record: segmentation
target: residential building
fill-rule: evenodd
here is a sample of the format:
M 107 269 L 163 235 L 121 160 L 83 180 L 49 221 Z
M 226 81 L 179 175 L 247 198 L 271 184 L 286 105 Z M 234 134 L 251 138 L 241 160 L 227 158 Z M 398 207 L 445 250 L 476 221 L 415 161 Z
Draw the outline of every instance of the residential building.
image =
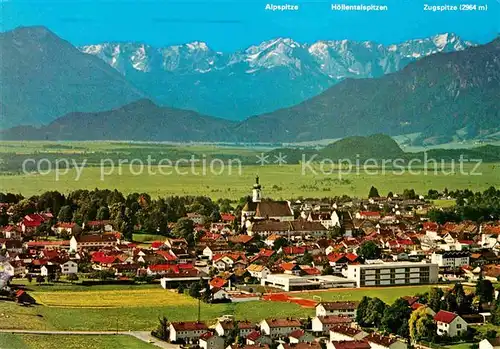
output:
M 291 318 L 276 319 L 266 319 L 261 321 L 259 325 L 262 334 L 268 335 L 272 338 L 277 338 L 284 337 L 296 330 L 301 328 L 301 324 L 299 320 Z
M 374 286 L 411 285 L 436 283 L 438 280 L 438 265 L 434 263 L 391 262 L 381 262 L 383 263 L 348 265 L 347 276 L 350 280 L 355 280 L 357 287 Z
M 95 250 L 106 247 L 112 247 L 116 246 L 118 242 L 116 236 L 113 234 L 105 234 L 101 235 L 85 235 L 76 237 L 72 236 L 70 240 L 70 251 L 77 251 L 80 249 L 93 249 Z
M 69 260 L 65 262 L 61 264 L 60 263 L 61 273 L 65 275 L 70 274 L 76 274 L 78 271 L 78 264 L 75 262 L 71 260 Z
M 466 331 L 468 326 L 464 319 L 457 314 L 447 311 L 441 310 L 434 316 L 434 320 L 437 326 L 437 335 L 446 335 L 450 337 L 458 336 Z
M 459 268 L 466 265 L 470 265 L 470 251 L 444 251 L 434 252 L 431 258 L 431 262 L 436 264 L 440 267 L 449 268 Z
M 495 337 L 497 338 L 489 339 L 484 339 L 480 342 L 479 343 L 479 349 L 500 349 L 500 337 Z
M 227 336 L 229 332 L 233 330 L 235 326 L 238 328 L 240 338 L 241 337 L 245 337 L 255 330 L 256 326 L 255 324 L 249 321 L 240 321 L 235 324 L 235 322 L 231 320 L 225 320 L 223 321 L 218 321 L 215 327 L 215 330 L 219 336 Z
M 335 301 L 333 302 L 321 302 L 316 305 L 316 316 L 318 317 L 333 316 L 337 316 L 348 317 L 351 319 L 355 319 L 356 315 L 356 311 L 359 304 L 359 302 L 351 301 Z
M 198 338 L 209 330 L 206 324 L 202 322 L 195 322 L 171 322 L 169 328 L 169 341 L 172 342 L 184 341 L 188 342 Z
M 323 334 L 329 334 L 331 328 L 338 325 L 342 325 L 349 326 L 353 320 L 347 316 L 328 315 L 326 316 L 317 316 L 313 318 L 311 322 L 312 324 L 312 331 L 316 333 Z
M 260 280 L 261 279 L 265 278 L 271 273 L 269 269 L 269 268 L 264 265 L 254 264 L 249 265 L 246 270 L 250 273 L 251 276 Z

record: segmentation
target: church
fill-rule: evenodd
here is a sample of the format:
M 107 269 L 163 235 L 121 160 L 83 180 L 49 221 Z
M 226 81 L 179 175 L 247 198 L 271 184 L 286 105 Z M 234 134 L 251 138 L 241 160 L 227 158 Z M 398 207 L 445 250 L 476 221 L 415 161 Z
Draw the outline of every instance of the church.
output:
M 242 226 L 246 226 L 248 228 L 252 221 L 261 220 L 273 220 L 283 222 L 294 220 L 294 214 L 289 201 L 284 201 L 262 200 L 262 188 L 259 182 L 259 178 L 257 175 L 255 184 L 253 185 L 251 201 L 247 202 L 243 208 L 241 214 L 241 222 Z

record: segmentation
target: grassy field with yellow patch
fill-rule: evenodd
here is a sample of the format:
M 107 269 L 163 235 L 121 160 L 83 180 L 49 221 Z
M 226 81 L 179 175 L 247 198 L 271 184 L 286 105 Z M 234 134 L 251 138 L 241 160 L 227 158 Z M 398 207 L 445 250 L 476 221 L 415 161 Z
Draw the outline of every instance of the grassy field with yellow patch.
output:
M 153 288 L 155 289 L 116 290 L 98 290 L 73 292 L 59 291 L 52 292 L 48 291 L 31 293 L 38 302 L 43 305 L 52 307 L 93 308 L 124 307 L 139 307 L 155 305 L 162 306 L 191 306 L 197 304 L 195 300 L 188 296 L 165 290 L 161 288 Z

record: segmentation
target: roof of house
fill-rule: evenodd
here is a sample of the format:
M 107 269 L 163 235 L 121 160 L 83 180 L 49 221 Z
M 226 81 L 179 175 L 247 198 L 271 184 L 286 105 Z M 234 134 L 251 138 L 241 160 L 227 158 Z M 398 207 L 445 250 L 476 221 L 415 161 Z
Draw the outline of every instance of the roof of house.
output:
M 236 217 L 235 216 L 235 215 L 228 213 L 221 213 L 220 216 L 221 216 L 221 220 L 224 221 L 230 221 L 230 222 L 234 221 Z
M 275 319 L 277 318 L 270 318 L 272 319 L 268 319 L 264 320 L 266 321 L 270 328 L 281 327 L 299 327 L 301 326 L 301 322 L 297 319 L 289 318 Z
M 208 326 L 203 322 L 191 321 L 193 322 L 171 322 L 171 326 L 177 331 L 187 331 L 204 330 L 208 330 Z
M 206 332 L 198 337 L 202 340 L 207 340 L 214 336 L 214 333 L 213 333 L 209 331 Z
M 320 322 L 325 325 L 336 324 L 348 324 L 352 322 L 352 318 L 345 316 L 336 316 L 330 315 L 332 316 L 319 316 L 317 317 Z
M 225 286 L 227 282 L 227 280 L 220 277 L 216 277 L 209 281 L 211 287 L 217 288 L 221 288 Z
M 362 216 L 371 216 L 373 217 L 380 216 L 380 212 L 372 211 L 361 211 L 358 213 Z
M 81 243 L 90 242 L 109 242 L 116 241 L 116 236 L 113 234 L 104 234 L 102 235 L 84 235 L 77 237 L 76 236 L 76 241 Z
M 364 340 L 386 347 L 388 347 L 393 344 L 397 342 L 397 339 L 377 334 L 378 333 L 372 333 L 365 337 Z
M 261 335 L 260 331 L 257 331 L 255 330 L 251 332 L 245 337 L 248 339 L 252 341 L 254 341 L 260 338 L 261 336 Z
M 332 327 L 331 326 L 330 331 L 353 337 L 354 336 L 362 332 L 361 330 L 349 326 L 341 325 L 336 325 Z
M 438 322 L 441 322 L 449 324 L 450 323 L 455 319 L 458 315 L 452 312 L 444 311 L 445 310 L 441 310 L 434 316 L 434 320 Z
M 367 349 L 371 348 L 369 343 L 363 340 L 347 340 L 345 341 L 333 341 L 331 342 L 334 348 L 337 349 Z
M 266 270 L 266 265 L 252 264 L 248 266 L 247 269 L 250 272 L 262 272 L 265 268 Z
M 290 337 L 298 339 L 304 336 L 305 332 L 305 331 L 301 329 L 298 329 L 293 331 L 289 334 L 289 338 Z
M 313 342 L 309 343 L 305 342 L 301 342 L 303 343 L 291 344 L 283 344 L 283 347 L 286 349 L 319 349 L 321 346 L 319 342 Z
M 257 217 L 273 217 L 294 216 L 287 201 L 276 201 L 264 200 L 258 203 L 255 212 Z
M 358 306 L 359 302 L 353 301 L 335 301 L 331 302 L 319 302 L 317 306 L 323 305 L 322 306 L 328 311 L 345 309 L 351 310 L 356 309 Z

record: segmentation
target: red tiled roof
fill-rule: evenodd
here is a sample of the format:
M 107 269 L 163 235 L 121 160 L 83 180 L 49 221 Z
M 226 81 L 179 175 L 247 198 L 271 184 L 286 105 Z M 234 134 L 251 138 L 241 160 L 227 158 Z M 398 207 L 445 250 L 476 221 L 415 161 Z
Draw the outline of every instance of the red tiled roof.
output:
M 207 340 L 214 336 L 215 335 L 211 332 L 209 331 L 205 333 L 201 335 L 200 334 L 200 339 L 205 340 Z
M 246 337 L 246 339 L 248 339 L 252 341 L 255 341 L 261 337 L 261 333 L 258 331 L 253 331 L 249 333 Z
M 210 285 L 215 288 L 222 288 L 227 282 L 228 281 L 220 277 L 215 277 L 210 281 Z
M 369 349 L 371 348 L 369 344 L 365 341 L 361 340 L 348 340 L 344 341 L 333 341 L 331 342 L 334 348 L 337 349 Z
M 319 321 L 323 324 L 337 324 L 335 325 L 343 324 L 347 324 L 352 323 L 352 319 L 350 317 L 344 316 L 335 316 L 331 315 L 333 316 L 318 316 Z
M 353 337 L 358 334 L 362 332 L 361 330 L 348 326 L 342 325 L 336 325 L 329 329 L 333 332 L 339 333 Z
M 388 347 L 398 341 L 394 338 L 389 337 L 381 335 L 374 333 L 372 333 L 363 339 L 366 340 L 366 341 L 381 345 L 381 346 Z
M 173 255 L 168 251 L 162 250 L 156 250 L 155 253 L 162 256 L 165 260 L 170 261 L 176 261 L 177 259 L 177 257 Z
M 288 246 L 283 248 L 283 252 L 287 255 L 300 255 L 305 253 L 306 252 L 306 248 L 302 246 Z
M 380 213 L 375 211 L 361 211 L 358 213 L 362 216 L 380 216 Z
M 295 330 L 290 333 L 289 336 L 290 337 L 298 339 L 302 337 L 303 335 L 304 337 L 305 331 L 301 329 L 297 329 L 299 330 Z
M 282 319 L 276 319 L 272 318 L 274 319 L 267 319 L 265 320 L 269 326 L 270 328 L 283 327 L 299 327 L 301 326 L 301 322 L 299 320 L 295 319 L 288 318 Z
M 236 217 L 235 216 L 235 215 L 228 213 L 221 213 L 221 220 L 223 221 L 230 222 L 234 221 Z
M 208 330 L 208 328 L 206 324 L 202 322 L 171 322 L 171 324 L 176 331 L 189 331 L 204 330 Z
M 442 310 L 441 310 L 434 316 L 434 320 L 437 322 L 447 323 L 448 324 L 452 322 L 458 315 L 454 313 Z
M 165 242 L 159 241 L 153 241 L 151 244 L 151 248 L 157 248 L 161 247 L 164 243 Z

